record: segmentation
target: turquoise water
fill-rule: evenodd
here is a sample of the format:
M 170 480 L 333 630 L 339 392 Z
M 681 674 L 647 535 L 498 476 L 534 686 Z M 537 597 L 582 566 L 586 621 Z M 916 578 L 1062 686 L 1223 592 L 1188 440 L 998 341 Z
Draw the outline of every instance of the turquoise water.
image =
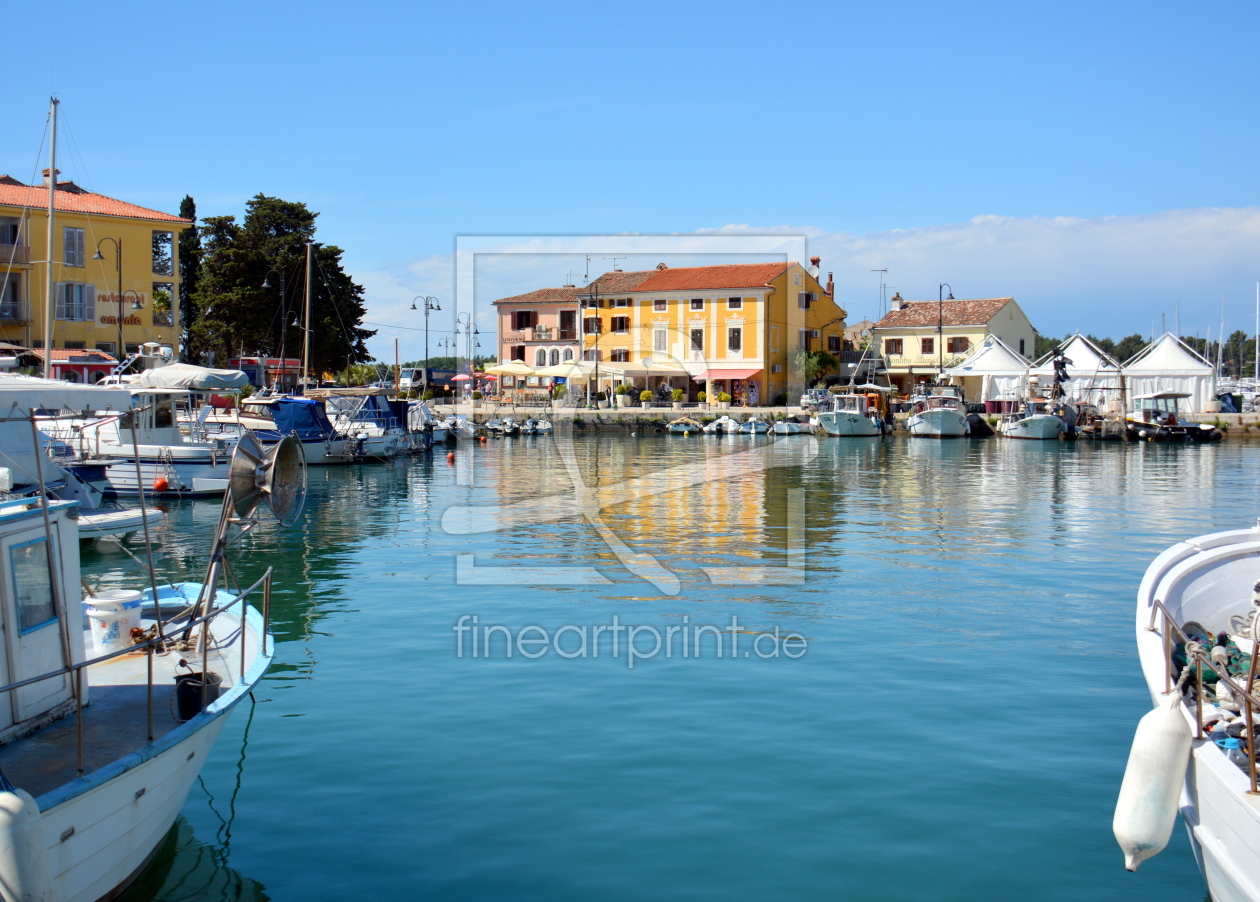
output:
M 574 484 L 550 438 L 461 445 L 455 459 L 311 470 L 309 507 L 299 528 L 260 531 L 236 556 L 242 582 L 275 565 L 276 663 L 250 706 L 238 708 L 186 804 L 179 840 L 132 899 L 694 899 L 1204 899 L 1204 889 L 1180 824 L 1167 851 L 1129 875 L 1110 832 L 1111 813 L 1135 722 L 1150 706 L 1134 653 L 1134 591 L 1148 561 L 1179 538 L 1254 523 L 1260 455 L 1242 445 L 1179 447 L 1047 443 L 785 438 L 812 460 L 729 477 L 744 451 L 765 439 L 575 435 L 573 469 L 588 486 L 612 486 L 637 477 L 660 489 L 672 467 L 700 464 L 705 482 L 604 508 L 601 523 L 550 517 Z M 575 651 L 579 628 L 619 622 L 658 629 L 740 621 L 740 655 L 717 657 L 707 634 L 698 657 L 613 658 L 606 632 L 599 657 L 504 657 L 501 635 L 490 658 L 458 655 L 454 628 L 462 614 L 511 628 L 573 626 L 560 648 Z M 191 501 L 171 507 L 158 564 L 173 580 L 200 573 L 219 504 Z M 509 503 L 550 498 L 502 531 L 456 535 L 452 506 Z M 84 569 L 111 584 L 136 579 L 137 567 L 121 553 L 87 552 Z M 743 657 L 758 631 L 802 636 L 803 657 Z M 658 583 L 633 575 L 599 530 L 628 546 L 621 555 Z M 608 582 L 584 585 L 593 566 Z M 760 576 L 731 567 L 773 567 Z

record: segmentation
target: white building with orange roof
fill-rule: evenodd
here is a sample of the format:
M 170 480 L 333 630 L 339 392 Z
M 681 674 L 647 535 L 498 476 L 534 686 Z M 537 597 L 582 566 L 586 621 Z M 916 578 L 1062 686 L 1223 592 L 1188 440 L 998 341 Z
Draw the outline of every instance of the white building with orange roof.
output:
M 47 170 L 42 185 L 27 185 L 7 175 L 0 175 L 0 341 L 26 348 L 42 348 L 46 340 L 58 351 L 99 351 L 116 358 L 137 351 L 143 343 L 153 342 L 178 352 L 179 294 L 178 234 L 194 224 L 180 217 L 84 190 L 70 181 L 57 182 L 54 194 L 54 228 L 50 267 L 47 244 L 49 191 Z M 45 312 L 48 308 L 50 270 L 54 319 L 51 337 L 45 337 Z

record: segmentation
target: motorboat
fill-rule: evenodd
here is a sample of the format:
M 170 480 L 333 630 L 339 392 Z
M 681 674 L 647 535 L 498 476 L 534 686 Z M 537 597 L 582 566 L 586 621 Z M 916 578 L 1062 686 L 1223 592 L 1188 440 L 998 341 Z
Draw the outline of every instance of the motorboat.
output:
M 1065 423 L 1062 416 L 1051 411 L 1051 402 L 1044 399 L 1027 400 L 1016 412 L 1004 414 L 997 424 L 997 433 L 1010 438 L 1036 440 L 1056 440 L 1065 432 Z
M 1189 397 L 1190 393 L 1171 391 L 1162 391 L 1133 397 L 1134 407 L 1125 419 L 1126 439 L 1133 441 L 1158 441 L 1188 443 L 1198 443 L 1219 441 L 1223 438 L 1220 430 L 1211 424 L 1202 424 L 1189 421 L 1188 414 L 1180 407 L 1180 402 Z
M 697 421 L 688 417 L 683 417 L 672 421 L 668 424 L 667 431 L 671 434 L 694 434 L 699 433 L 703 430 L 703 425 Z
M 1155 708 L 1139 722 L 1116 807 L 1113 829 L 1131 871 L 1163 849 L 1180 814 L 1213 902 L 1257 902 L 1260 898 L 1260 807 L 1257 802 L 1255 719 L 1260 718 L 1255 653 L 1260 632 L 1260 524 L 1253 528 L 1220 532 L 1183 541 L 1162 552 L 1148 567 L 1137 592 L 1136 627 L 1138 658 Z
M 520 431 L 520 425 L 518 424 L 509 417 L 500 418 L 496 417 L 489 420 L 485 424 L 488 432 L 492 435 L 503 437 L 509 437 L 518 435 Z
M 885 418 L 886 404 L 882 392 L 876 392 L 834 394 L 831 398 L 832 410 L 819 412 L 817 418 L 819 424 L 828 435 L 840 437 L 849 436 L 871 437 L 884 435 L 892 430 Z
M 911 411 L 905 422 L 905 427 L 911 437 L 945 438 L 964 437 L 969 433 L 966 408 L 960 394 L 946 393 L 948 389 L 938 389 L 936 393 L 920 397 L 913 402 Z
M 456 441 L 460 439 L 470 439 L 476 436 L 476 426 L 470 418 L 461 414 L 451 414 L 439 420 L 446 431 L 447 442 Z
M 252 529 L 261 520 L 250 515 L 265 495 L 279 518 L 291 523 L 305 494 L 300 445 L 287 441 L 268 456 L 255 442 L 244 439 L 230 462 L 232 494 L 224 506 L 204 583 L 178 583 L 155 592 L 152 573 L 146 590 L 91 591 L 81 604 L 75 501 L 56 500 L 47 493 L 0 502 L 0 583 L 13 588 L 17 601 L 0 606 L 7 642 L 0 644 L 7 702 L 0 710 L 0 865 L 5 899 L 87 902 L 117 898 L 144 870 L 166 838 L 231 712 L 259 683 L 271 663 L 274 645 L 266 627 L 272 570 L 239 593 L 221 590 L 228 534 Z M 0 383 L 0 433 L 7 448 L 31 433 L 36 409 L 116 410 L 132 400 L 128 391 L 34 379 L 16 389 L 7 378 Z M 262 612 L 249 604 L 262 597 Z
M 789 417 L 782 420 L 776 421 L 771 430 L 775 435 L 792 435 L 813 434 L 814 430 L 814 426 L 808 421 L 803 422 L 794 417 Z
M 411 447 L 406 430 L 408 401 L 389 399 L 390 389 L 385 387 L 365 387 L 361 388 L 328 388 L 308 389 L 304 396 L 324 401 L 326 415 L 338 434 L 352 440 L 356 454 L 361 458 L 386 460 L 408 451 Z
M 520 433 L 524 435 L 548 435 L 553 433 L 553 425 L 549 420 L 530 417 L 520 424 Z
M 740 430 L 740 423 L 728 415 L 724 415 L 710 423 L 702 425 L 702 431 L 706 434 L 737 434 Z
M 739 424 L 739 431 L 742 434 L 755 435 L 761 435 L 768 434 L 771 428 L 769 423 L 758 418 L 753 417 Z
M 434 444 L 446 443 L 450 437 L 446 425 L 429 406 L 427 401 L 413 401 L 409 403 L 407 410 L 407 431 L 414 450 L 431 449 Z

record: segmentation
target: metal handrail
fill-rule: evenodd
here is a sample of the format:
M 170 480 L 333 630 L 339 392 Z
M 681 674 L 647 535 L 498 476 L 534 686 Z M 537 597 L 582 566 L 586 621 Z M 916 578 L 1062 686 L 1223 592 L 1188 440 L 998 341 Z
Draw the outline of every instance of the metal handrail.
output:
M 74 674 L 77 726 L 77 769 L 79 777 L 83 776 L 83 737 L 82 733 L 83 689 L 82 671 L 94 665 L 142 650 L 147 651 L 147 704 L 148 741 L 154 740 L 153 719 L 153 652 L 158 645 L 169 641 L 160 631 L 154 637 L 126 648 L 77 663 L 71 664 L 50 672 L 0 686 L 0 693 L 8 692 L 49 679 L 70 674 Z M 271 588 L 273 568 L 269 567 L 259 579 L 222 606 L 214 608 L 184 625 L 187 630 L 210 621 L 238 603 L 241 607 L 241 653 L 240 678 L 244 677 L 246 657 L 246 598 L 261 586 L 263 591 L 263 627 L 261 639 L 262 651 L 266 653 L 269 629 Z M 209 641 L 208 636 L 202 639 L 202 708 L 206 702 Z M 166 625 L 173 624 L 181 618 L 173 617 Z
M 1250 787 L 1248 794 L 1255 795 L 1260 794 L 1254 754 L 1254 709 L 1260 709 L 1260 701 L 1252 697 L 1260 654 L 1260 643 L 1254 641 L 1248 668 L 1246 692 L 1236 683 L 1232 677 L 1218 669 L 1211 661 L 1207 661 L 1208 668 L 1227 684 L 1244 703 L 1246 728 L 1246 751 L 1249 763 L 1248 772 Z M 1165 694 L 1173 691 L 1171 634 L 1174 630 L 1184 644 L 1191 641 L 1161 601 L 1156 599 L 1152 601 L 1152 614 L 1146 630 L 1159 633 L 1155 626 L 1156 612 L 1162 614 L 1165 628 L 1163 635 L 1165 675 Z M 1203 703 L 1203 667 L 1205 662 L 1201 659 L 1195 661 L 1197 702 L 1195 715 L 1197 740 L 1204 740 L 1202 715 Z M 1187 659 L 1187 668 L 1192 663 Z

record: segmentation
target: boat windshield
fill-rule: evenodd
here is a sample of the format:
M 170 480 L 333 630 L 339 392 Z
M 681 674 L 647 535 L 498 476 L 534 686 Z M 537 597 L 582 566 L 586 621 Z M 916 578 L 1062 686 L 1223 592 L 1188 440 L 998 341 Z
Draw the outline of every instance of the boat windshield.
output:
M 1138 411 L 1147 411 L 1176 414 L 1180 412 L 1178 406 L 1178 399 L 1169 397 L 1162 397 L 1158 398 L 1146 398 L 1138 399 Z
M 957 409 L 959 405 L 959 400 L 954 397 L 933 396 L 927 399 L 928 407 L 942 409 Z
M 867 400 L 864 396 L 848 395 L 839 395 L 834 397 L 835 410 L 852 412 L 862 414 L 866 412 L 867 404 Z

